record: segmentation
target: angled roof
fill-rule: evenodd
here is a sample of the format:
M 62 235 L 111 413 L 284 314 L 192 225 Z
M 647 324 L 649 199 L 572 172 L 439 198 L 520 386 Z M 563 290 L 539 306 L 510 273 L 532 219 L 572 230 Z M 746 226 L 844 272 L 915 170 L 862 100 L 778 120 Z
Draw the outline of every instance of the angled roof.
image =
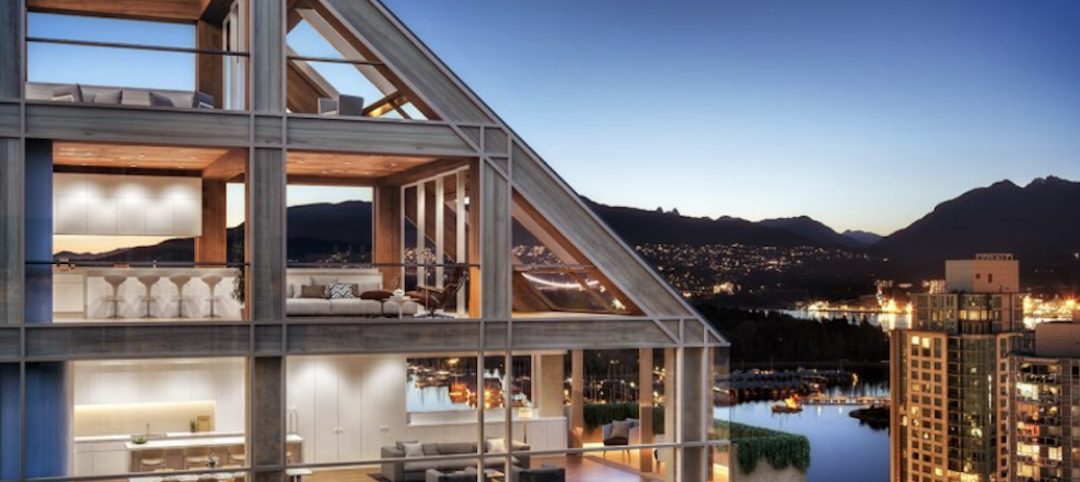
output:
M 533 206 L 609 280 L 647 315 L 658 322 L 686 319 L 700 322 L 705 329 L 687 329 L 686 336 L 700 336 L 709 344 L 727 344 L 726 340 L 708 323 L 617 234 L 589 209 L 575 191 L 526 144 L 420 40 L 377 0 L 318 0 L 320 8 L 365 45 L 369 51 L 379 58 L 407 88 L 410 96 L 434 112 L 441 121 L 447 123 L 464 139 L 486 155 L 495 166 L 502 166 L 513 190 Z

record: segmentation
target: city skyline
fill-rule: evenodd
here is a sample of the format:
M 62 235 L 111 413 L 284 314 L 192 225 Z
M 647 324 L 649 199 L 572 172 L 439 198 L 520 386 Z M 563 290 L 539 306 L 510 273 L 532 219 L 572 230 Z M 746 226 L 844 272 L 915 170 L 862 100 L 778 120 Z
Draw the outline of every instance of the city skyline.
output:
M 799 4 L 784 2 L 684 3 L 678 6 L 641 2 L 549 2 L 490 9 L 485 2 L 395 2 L 387 5 L 506 119 L 583 194 L 601 203 L 654 209 L 658 206 L 694 216 L 733 216 L 754 219 L 808 215 L 838 230 L 861 229 L 886 235 L 913 222 L 942 201 L 1007 178 L 1020 185 L 1048 175 L 1080 180 L 1080 141 L 1070 134 L 1080 128 L 1080 97 L 1072 90 L 1080 81 L 1080 65 L 1068 46 L 1080 43 L 1080 33 L 1072 27 L 1080 17 L 1080 6 L 1059 1 L 1020 5 L 1001 2 L 919 2 L 889 5 L 836 1 Z M 651 170 L 619 170 L 620 165 L 659 166 Z M 919 170 L 934 169 L 940 174 L 924 179 Z

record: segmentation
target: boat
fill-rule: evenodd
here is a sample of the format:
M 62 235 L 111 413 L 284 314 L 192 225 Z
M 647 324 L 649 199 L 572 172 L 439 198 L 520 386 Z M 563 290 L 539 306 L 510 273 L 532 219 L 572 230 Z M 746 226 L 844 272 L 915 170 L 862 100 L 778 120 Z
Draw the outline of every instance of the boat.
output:
M 775 413 L 787 414 L 796 413 L 800 413 L 803 409 L 797 397 L 789 397 L 781 403 L 775 404 L 772 407 L 772 412 Z

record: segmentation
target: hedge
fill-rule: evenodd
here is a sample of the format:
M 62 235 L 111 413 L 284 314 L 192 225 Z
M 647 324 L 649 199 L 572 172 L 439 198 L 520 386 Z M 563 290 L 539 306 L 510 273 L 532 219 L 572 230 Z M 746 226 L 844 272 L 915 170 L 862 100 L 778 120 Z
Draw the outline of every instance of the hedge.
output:
M 730 422 L 717 420 L 713 423 L 715 429 L 721 432 L 727 432 L 731 443 L 737 447 L 737 455 L 739 467 L 744 473 L 749 474 L 755 470 L 759 460 L 766 459 L 776 470 L 782 470 L 792 466 L 804 474 L 810 465 L 810 442 L 805 436 L 792 434 Z
M 586 430 L 594 430 L 614 421 L 620 421 L 628 418 L 639 419 L 639 404 L 634 402 L 626 403 L 596 404 L 586 404 L 583 411 Z M 664 411 L 662 406 L 653 406 L 653 434 L 664 434 Z

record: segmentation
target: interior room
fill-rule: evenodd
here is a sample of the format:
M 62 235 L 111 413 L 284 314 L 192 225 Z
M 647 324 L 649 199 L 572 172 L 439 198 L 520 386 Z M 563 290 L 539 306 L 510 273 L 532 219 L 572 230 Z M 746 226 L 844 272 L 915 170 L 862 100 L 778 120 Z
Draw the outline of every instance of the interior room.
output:
M 41 253 L 29 257 L 28 276 L 34 275 L 50 288 L 28 301 L 28 308 L 40 321 L 75 322 L 102 320 L 147 321 L 179 321 L 212 319 L 237 320 L 244 319 L 244 220 L 246 151 L 214 148 L 59 142 L 37 144 L 28 150 L 27 182 L 36 186 L 26 205 L 37 221 L 27 233 Z
M 207 469 L 212 466 L 241 468 L 247 466 L 245 446 L 246 403 L 245 362 L 243 358 L 217 358 L 213 359 L 196 359 L 81 361 L 70 363 L 71 388 L 70 392 L 72 476 L 86 476 Z M 302 440 L 290 433 L 289 442 L 300 456 Z
M 671 449 L 633 448 L 665 443 L 665 433 L 672 433 L 674 418 L 663 417 L 664 400 L 675 392 L 675 384 L 667 380 L 665 350 L 646 350 L 648 358 L 636 350 L 585 351 L 579 355 L 559 350 L 522 352 L 508 358 L 505 353 L 490 353 L 480 360 L 474 353 L 405 354 L 291 357 L 288 366 L 287 418 L 290 432 L 304 439 L 303 460 L 314 465 L 312 480 L 402 481 L 423 479 L 431 468 L 448 474 L 478 466 L 477 440 L 484 440 L 486 455 L 483 462 L 493 480 L 504 480 L 500 474 L 509 470 L 529 470 L 548 477 L 534 480 L 607 481 L 665 480 L 665 467 L 673 456 Z M 640 418 L 639 405 L 645 392 L 655 409 L 649 420 Z M 587 451 L 579 456 L 565 453 L 576 447 Z M 583 418 L 581 422 L 572 420 L 575 406 Z M 582 423 L 582 430 L 572 429 L 573 423 Z M 641 366 L 653 367 L 643 373 Z

